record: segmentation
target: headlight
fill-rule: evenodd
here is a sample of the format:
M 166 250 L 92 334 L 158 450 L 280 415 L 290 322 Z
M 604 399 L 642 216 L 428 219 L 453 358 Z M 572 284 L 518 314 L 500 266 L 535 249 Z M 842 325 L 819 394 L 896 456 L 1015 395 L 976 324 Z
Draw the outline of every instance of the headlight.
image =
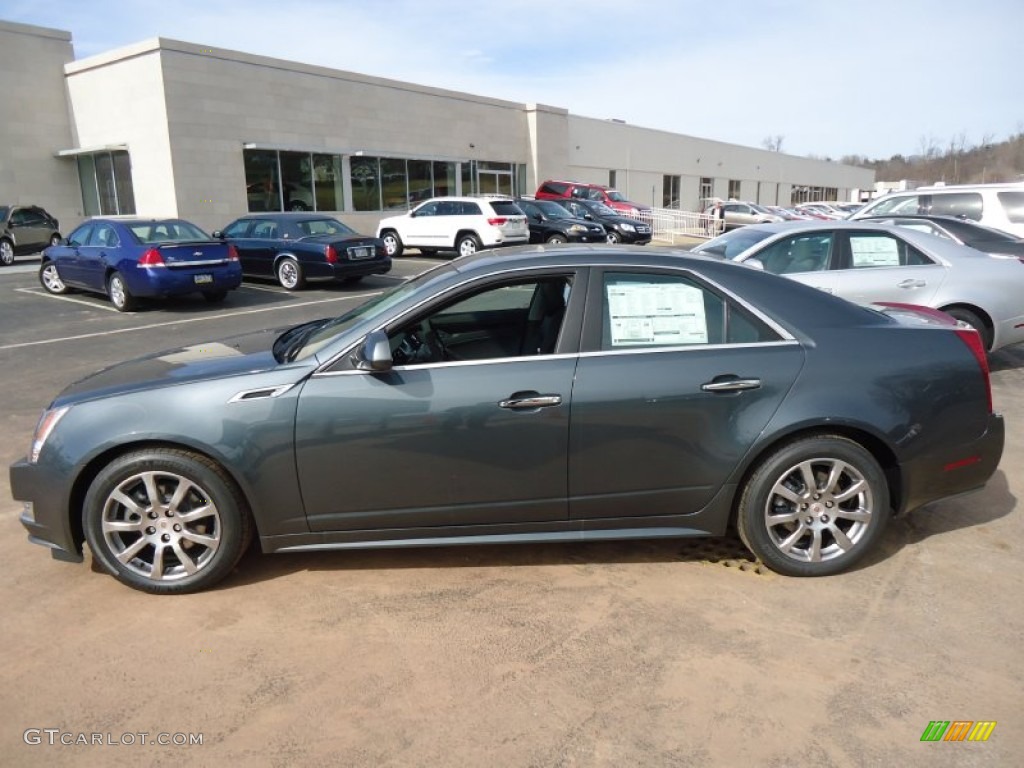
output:
M 586 233 L 589 229 L 584 225 L 574 224 L 569 226 L 568 231 L 574 233 Z
M 630 232 L 635 232 L 636 230 L 635 226 L 631 224 L 626 223 L 622 223 L 620 226 L 623 231 Z
M 44 444 L 53 430 L 64 415 L 70 410 L 70 406 L 61 407 L 61 408 L 45 410 L 37 425 L 34 436 L 29 457 L 32 464 L 36 463 Z

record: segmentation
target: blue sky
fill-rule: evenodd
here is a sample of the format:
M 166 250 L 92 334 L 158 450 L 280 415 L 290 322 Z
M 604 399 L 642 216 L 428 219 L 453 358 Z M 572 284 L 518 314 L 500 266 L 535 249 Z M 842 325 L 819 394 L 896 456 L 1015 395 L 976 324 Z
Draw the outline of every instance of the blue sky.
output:
M 557 105 L 583 116 L 621 119 L 633 124 L 757 147 L 769 136 L 782 136 L 785 153 L 837 157 L 851 153 L 878 158 L 918 153 L 928 141 L 943 146 L 962 134 L 970 145 L 1024 131 L 1024 80 L 1020 56 L 1024 31 L 1024 0 L 974 0 L 968 4 L 929 0 L 547 0 L 291 0 L 133 0 L 0 0 L 0 19 L 70 30 L 79 59 L 157 36 L 513 100 Z

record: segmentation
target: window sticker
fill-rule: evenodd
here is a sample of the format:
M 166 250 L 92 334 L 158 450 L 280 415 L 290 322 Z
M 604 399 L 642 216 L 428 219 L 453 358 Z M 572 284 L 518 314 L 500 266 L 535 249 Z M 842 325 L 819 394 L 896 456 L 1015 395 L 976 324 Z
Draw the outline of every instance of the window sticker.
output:
M 625 282 L 607 286 L 607 297 L 610 314 L 611 343 L 613 347 L 659 345 L 705 344 L 709 341 L 703 292 L 699 287 L 675 283 L 641 283 Z
M 896 266 L 900 265 L 898 242 L 892 238 L 871 236 L 867 237 L 850 236 L 850 243 L 852 258 L 852 264 L 854 268 Z

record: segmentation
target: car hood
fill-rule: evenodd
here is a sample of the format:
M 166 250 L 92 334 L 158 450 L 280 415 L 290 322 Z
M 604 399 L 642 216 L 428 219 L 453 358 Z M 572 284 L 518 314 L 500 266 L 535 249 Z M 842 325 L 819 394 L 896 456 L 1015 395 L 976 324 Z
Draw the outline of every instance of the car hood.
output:
M 53 402 L 52 408 L 129 392 L 161 388 L 199 381 L 268 371 L 283 366 L 275 358 L 272 351 L 274 340 L 287 328 L 276 328 L 167 350 L 110 366 L 79 380 L 64 389 Z M 293 364 L 289 368 L 305 368 L 309 365 Z

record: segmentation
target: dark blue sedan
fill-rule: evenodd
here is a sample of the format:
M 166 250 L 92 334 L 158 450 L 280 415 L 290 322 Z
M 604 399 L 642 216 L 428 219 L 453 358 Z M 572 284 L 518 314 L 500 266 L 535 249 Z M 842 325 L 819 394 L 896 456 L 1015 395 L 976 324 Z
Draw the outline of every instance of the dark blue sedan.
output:
M 41 284 L 50 294 L 61 295 L 74 288 L 105 294 L 118 311 L 133 311 L 141 298 L 155 298 L 200 293 L 210 302 L 221 302 L 229 291 L 241 285 L 242 271 L 237 253 L 233 246 L 212 239 L 193 223 L 179 219 L 107 219 L 97 218 L 83 223 L 58 245 L 51 246 L 44 251 L 39 276 Z

